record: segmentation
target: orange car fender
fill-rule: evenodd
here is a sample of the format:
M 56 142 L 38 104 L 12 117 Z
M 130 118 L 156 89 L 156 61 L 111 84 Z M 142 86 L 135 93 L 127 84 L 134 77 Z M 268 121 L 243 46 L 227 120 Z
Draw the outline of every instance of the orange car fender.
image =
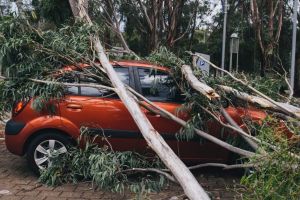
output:
M 28 126 L 29 131 L 31 132 L 25 131 L 24 132 L 23 137 L 25 142 L 32 134 L 34 134 L 43 130 L 50 129 L 52 129 L 60 131 L 66 134 L 75 139 L 79 136 L 79 128 L 69 121 L 65 119 L 63 119 L 59 116 L 52 116 L 46 115 L 48 116 L 42 116 L 34 119 L 27 124 L 25 128 Z
M 70 123 L 66 123 L 66 121 L 63 123 L 60 116 L 51 116 L 47 115 L 49 116 L 41 116 L 34 119 L 26 123 L 25 127 L 22 130 L 18 135 L 6 135 L 6 140 L 7 148 L 12 152 L 18 155 L 23 155 L 25 149 L 24 149 L 30 138 L 39 132 L 43 130 L 52 129 L 56 130 L 61 131 L 75 139 L 79 136 L 79 128 L 78 128 Z
M 47 129 L 54 129 L 65 133 L 73 138 L 77 138 L 79 135 L 79 129 L 74 125 L 69 122 L 67 123 L 71 125 L 66 126 L 66 120 L 64 120 L 64 124 L 61 117 L 59 116 L 52 116 L 46 115 L 48 116 L 41 116 L 30 121 L 26 126 L 28 125 L 31 126 L 31 133 L 27 133 L 29 134 L 28 137 L 33 134 L 40 131 Z
M 60 117 L 61 123 L 61 125 L 65 131 L 66 132 L 73 138 L 76 139 L 80 136 L 80 127 L 79 127 L 72 122 L 66 118 L 62 117 Z

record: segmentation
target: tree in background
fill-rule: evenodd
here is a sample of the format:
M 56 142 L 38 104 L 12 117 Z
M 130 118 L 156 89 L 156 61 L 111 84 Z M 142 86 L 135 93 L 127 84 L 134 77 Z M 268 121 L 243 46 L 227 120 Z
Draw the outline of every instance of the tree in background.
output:
M 296 55 L 295 70 L 296 68 L 295 73 L 295 94 L 298 98 L 300 95 L 300 31 L 298 28 L 297 30 L 297 36 L 296 51 Z M 299 25 L 300 19 L 300 14 L 297 15 L 298 23 Z M 293 8 L 289 9 L 292 10 L 292 9 Z M 290 27 L 292 26 L 291 24 Z
M 120 13 L 124 14 L 126 38 L 133 51 L 140 52 L 145 55 L 156 49 L 162 45 L 166 46 L 172 49 L 177 47 L 180 41 L 193 38 L 194 31 L 197 27 L 197 22 L 203 13 L 208 11 L 207 6 L 209 1 L 200 2 L 197 0 L 185 1 L 187 0 L 180 0 L 176 1 L 172 0 L 159 0 L 153 1 L 131 0 L 121 1 Z
M 278 47 L 278 44 L 280 37 L 282 27 L 284 8 L 284 0 L 266 0 L 264 1 L 250 0 L 250 10 L 251 24 L 255 32 L 257 43 L 258 43 L 261 56 L 261 76 L 265 76 L 266 69 L 270 69 L 272 64 L 272 60 L 274 59 L 275 52 Z
M 223 14 L 221 11 L 211 18 L 211 13 L 214 8 L 211 1 L 187 0 L 158 0 L 154 1 L 144 0 L 89 0 L 89 8 L 92 20 L 103 26 L 103 33 L 101 37 L 104 42 L 106 48 L 121 46 L 126 50 L 131 49 L 138 54 L 142 56 L 148 55 L 159 46 L 166 46 L 178 55 L 188 50 L 210 54 L 212 62 L 220 63 L 221 52 L 223 21 Z M 227 31 L 227 44 L 229 44 L 230 36 L 233 32 L 238 33 L 240 40 L 240 57 L 239 62 L 240 69 L 249 72 L 256 72 L 260 71 L 261 75 L 265 75 L 265 71 L 275 70 L 282 73 L 284 67 L 287 72 L 290 64 L 291 24 L 289 4 L 280 0 L 275 1 L 265 0 L 261 1 L 253 0 L 242 1 L 236 0 L 229 0 L 228 20 Z M 71 24 L 73 20 L 72 11 L 68 0 L 33 0 L 33 4 L 35 8 L 36 20 L 45 29 L 59 27 L 63 24 Z M 227 45 L 226 55 L 229 57 L 229 45 Z M 297 84 L 298 77 L 296 83 L 296 89 L 300 88 L 300 84 Z M 221 2 L 217 1 L 214 3 L 218 4 Z M 201 39 L 205 36 L 205 40 Z

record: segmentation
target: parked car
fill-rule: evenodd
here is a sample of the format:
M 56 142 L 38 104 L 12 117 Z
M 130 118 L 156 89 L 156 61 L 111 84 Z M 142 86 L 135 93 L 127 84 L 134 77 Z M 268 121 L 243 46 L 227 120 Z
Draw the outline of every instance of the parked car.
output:
M 67 152 L 68 144 L 75 144 L 76 139 L 80 136 L 80 127 L 84 126 L 88 128 L 100 137 L 106 136 L 115 151 L 135 151 L 141 153 L 149 153 L 151 152 L 131 116 L 122 102 L 118 97 L 107 90 L 88 87 L 66 87 L 65 97 L 57 102 L 55 115 L 47 112 L 36 112 L 31 105 L 34 99 L 31 99 L 27 102 L 21 101 L 15 104 L 13 111 L 11 120 L 7 122 L 5 130 L 5 138 L 7 149 L 14 154 L 27 156 L 29 166 L 35 171 L 47 167 L 51 161 L 52 155 Z M 164 67 L 154 65 L 150 63 L 130 61 L 111 62 L 122 81 L 152 101 L 157 105 L 172 113 L 176 113 L 182 102 L 179 95 L 174 94 L 170 89 L 171 85 L 165 83 L 169 78 L 169 70 Z M 143 108 L 141 108 L 154 127 L 163 137 L 178 156 L 183 160 L 187 162 L 227 162 L 229 157 L 229 152 L 211 142 L 204 140 L 196 136 L 188 141 L 184 140 L 177 140 L 176 133 L 182 128 L 173 121 L 164 118 Z M 226 110 L 237 123 L 241 125 L 242 123 L 241 117 L 246 115 L 253 120 L 261 120 L 267 116 L 264 112 L 254 109 L 250 109 L 227 107 Z M 224 130 L 217 122 L 207 121 L 208 132 L 212 135 L 224 139 Z M 93 83 L 97 81 L 90 78 L 80 76 L 78 81 L 81 83 Z M 179 117 L 187 119 L 187 113 L 180 113 Z

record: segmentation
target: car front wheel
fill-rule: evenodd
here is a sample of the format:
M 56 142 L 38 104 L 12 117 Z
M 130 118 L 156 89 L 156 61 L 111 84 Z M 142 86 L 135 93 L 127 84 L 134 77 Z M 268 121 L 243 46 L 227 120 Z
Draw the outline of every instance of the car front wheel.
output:
M 39 174 L 39 171 L 47 168 L 51 165 L 54 158 L 62 154 L 67 153 L 67 149 L 71 144 L 70 140 L 65 135 L 54 132 L 45 132 L 35 137 L 30 143 L 27 150 L 27 159 L 28 163 L 31 168 L 35 173 Z

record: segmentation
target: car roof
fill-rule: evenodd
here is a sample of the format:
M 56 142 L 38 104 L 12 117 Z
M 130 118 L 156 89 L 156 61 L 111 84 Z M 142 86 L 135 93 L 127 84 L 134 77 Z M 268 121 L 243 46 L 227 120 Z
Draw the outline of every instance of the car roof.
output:
M 119 65 L 123 67 L 141 67 L 155 69 L 165 71 L 170 71 L 169 68 L 155 64 L 151 63 L 147 61 L 143 61 L 139 60 L 140 61 L 134 60 L 110 60 L 110 64 L 114 65 L 112 66 L 117 66 Z M 77 67 L 70 65 L 64 67 L 62 71 L 70 71 L 75 70 L 78 66 L 84 68 L 90 66 L 89 64 L 79 63 Z
M 126 67 L 141 67 L 150 68 L 159 69 L 164 71 L 168 71 L 170 70 L 166 67 L 155 64 L 152 63 L 147 61 L 141 60 L 122 60 L 118 61 L 116 60 L 112 60 L 109 62 L 113 65 L 118 64 L 116 65 L 120 65 Z

